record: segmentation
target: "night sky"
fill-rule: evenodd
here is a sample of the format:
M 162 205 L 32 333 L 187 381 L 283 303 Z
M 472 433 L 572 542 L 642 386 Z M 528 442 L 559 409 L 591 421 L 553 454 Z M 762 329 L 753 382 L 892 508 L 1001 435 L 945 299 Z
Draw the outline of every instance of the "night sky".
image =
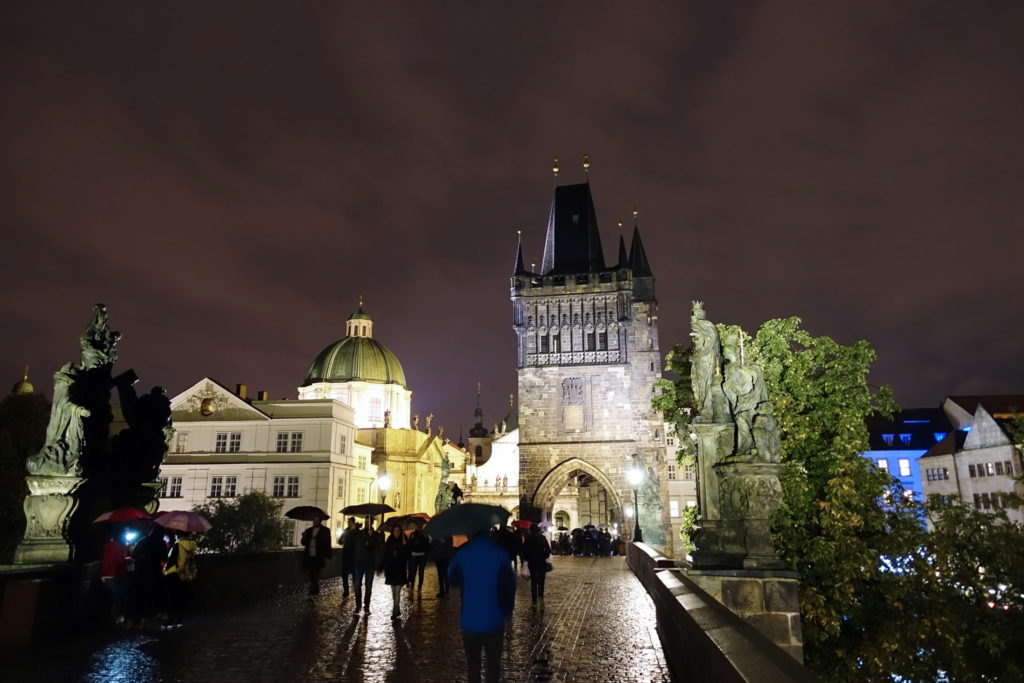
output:
M 122 337 L 120 365 L 175 394 L 204 376 L 293 399 L 314 355 L 344 334 L 344 320 L 364 295 L 377 337 L 401 358 L 413 393 L 413 412 L 434 413 L 452 436 L 471 424 L 476 382 L 481 381 L 486 424 L 499 420 L 516 382 L 509 285 L 518 228 L 523 228 L 527 260 L 539 261 L 552 186 L 551 157 L 561 158 L 560 183 L 582 182 L 581 155 L 587 151 L 606 259 L 615 260 L 618 219 L 631 227 L 634 201 L 658 288 L 662 350 L 687 337 L 690 300 L 703 299 L 711 318 L 755 329 L 764 319 L 798 314 L 810 331 L 849 342 L 866 337 L 880 353 L 871 382 L 892 385 L 904 406 L 935 406 L 949 393 L 1022 393 L 1024 154 L 1024 3 L 1018 2 L 707 2 L 306 3 L 6 3 L 0 13 L 0 235 L 2 239 L 1 379 L 13 385 L 27 363 L 36 387 L 50 394 L 52 371 L 78 354 L 77 340 L 94 302 L 105 302 Z

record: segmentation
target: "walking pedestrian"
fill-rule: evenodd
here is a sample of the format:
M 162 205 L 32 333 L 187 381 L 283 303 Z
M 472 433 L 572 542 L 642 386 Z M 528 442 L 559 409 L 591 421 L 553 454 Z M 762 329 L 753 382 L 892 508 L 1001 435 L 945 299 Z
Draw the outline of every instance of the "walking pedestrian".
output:
M 417 589 L 422 590 L 423 583 L 428 551 L 430 550 L 430 543 L 426 534 L 420 530 L 415 530 L 409 540 L 409 551 L 410 555 L 409 564 L 409 572 L 408 581 L 410 589 L 413 589 L 418 575 L 418 582 Z
M 396 524 L 392 526 L 390 536 L 385 543 L 380 568 L 384 573 L 385 581 L 387 585 L 391 586 L 393 599 L 392 620 L 400 619 L 401 590 L 409 580 L 408 570 L 410 561 L 409 546 L 400 525 Z
M 492 540 L 485 531 L 460 547 L 450 563 L 449 576 L 452 585 L 461 585 L 462 598 L 460 612 L 460 623 L 467 660 L 469 683 L 481 682 L 482 651 L 486 658 L 486 682 L 497 683 L 501 677 L 501 657 L 505 621 L 511 616 L 514 607 L 516 580 L 508 554 Z
M 532 606 L 537 606 L 539 600 L 543 605 L 544 597 L 544 589 L 548 560 L 551 554 L 549 543 L 542 533 L 539 526 L 535 525 L 530 528 L 530 533 L 523 546 L 523 559 L 526 563 L 530 573 Z
M 494 533 L 494 538 L 496 542 L 506 553 L 508 558 L 514 569 L 518 569 L 518 560 L 521 554 L 522 546 L 522 542 L 518 534 L 507 526 L 502 526 Z
M 195 554 L 197 549 L 197 544 L 187 532 L 181 532 L 171 546 L 164 572 L 167 597 L 167 621 L 163 628 L 167 630 L 181 628 L 183 624 L 183 617 L 187 596 L 187 584 L 196 578 Z
M 114 531 L 104 545 L 100 576 L 101 584 L 106 601 L 105 608 L 106 621 L 111 624 L 120 625 L 124 620 L 124 606 L 127 580 L 125 575 L 129 559 L 129 550 L 118 533 Z
M 447 596 L 449 591 L 448 574 L 449 565 L 454 551 L 450 538 L 437 538 L 431 539 L 430 546 L 430 555 L 435 564 L 438 578 L 438 592 L 437 597 L 443 597 Z
M 322 525 L 323 518 L 319 515 L 313 515 L 313 525 L 304 531 L 301 538 L 301 544 L 303 548 L 303 566 L 309 574 L 310 581 L 308 593 L 311 597 L 320 594 L 319 581 L 322 569 L 326 562 L 331 556 L 331 541 L 329 529 Z
M 130 584 L 130 598 L 126 617 L 129 628 L 142 628 L 147 620 L 157 611 L 162 601 L 162 565 L 168 551 L 164 538 L 164 529 L 154 524 L 150 533 L 140 539 L 135 545 L 132 551 L 132 564 L 133 568 Z
M 354 540 L 357 527 L 355 517 L 349 517 L 347 521 L 347 525 L 341 536 L 340 541 L 342 545 L 341 553 L 343 588 L 343 598 L 349 596 L 349 578 L 353 571 L 353 558 L 355 547 Z
M 373 530 L 372 523 L 368 517 L 364 528 L 357 528 L 353 535 L 352 540 L 354 544 L 352 565 L 353 571 L 353 581 L 356 604 L 356 613 L 359 613 L 361 606 L 365 614 L 369 614 L 374 574 L 378 563 L 378 556 L 381 545 L 378 534 Z M 365 580 L 365 596 L 363 590 Z

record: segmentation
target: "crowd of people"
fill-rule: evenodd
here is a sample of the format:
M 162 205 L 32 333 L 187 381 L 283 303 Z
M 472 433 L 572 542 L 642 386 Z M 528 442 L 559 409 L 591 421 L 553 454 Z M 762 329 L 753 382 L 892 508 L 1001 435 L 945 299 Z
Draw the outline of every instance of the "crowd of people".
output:
M 621 554 L 620 541 L 612 535 L 607 528 L 597 528 L 590 525 L 586 527 L 560 532 L 553 542 L 552 547 L 554 553 L 562 555 L 571 555 L 579 557 L 604 557 Z
M 188 584 L 196 577 L 196 542 L 189 533 L 171 531 L 151 523 L 140 537 L 137 531 L 112 531 L 104 545 L 100 574 L 105 603 L 105 617 L 108 623 L 130 629 L 139 629 L 154 621 L 163 621 L 161 628 L 168 630 L 181 628 L 189 592 Z

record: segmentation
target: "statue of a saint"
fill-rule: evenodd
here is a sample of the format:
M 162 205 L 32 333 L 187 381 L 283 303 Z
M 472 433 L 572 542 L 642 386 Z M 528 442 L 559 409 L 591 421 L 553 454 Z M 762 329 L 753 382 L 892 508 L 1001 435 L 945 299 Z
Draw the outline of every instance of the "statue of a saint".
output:
M 442 459 L 440 467 L 441 475 L 438 487 L 438 492 L 435 498 L 435 511 L 440 512 L 452 506 L 452 492 L 448 484 L 448 479 L 451 468 L 451 462 L 446 454 Z
M 419 421 L 420 417 L 419 414 L 414 414 L 412 424 L 412 429 L 418 431 L 419 427 Z
M 426 433 L 429 434 L 431 433 L 431 429 L 432 421 L 434 416 L 432 413 L 427 415 L 426 419 L 425 428 Z
M 693 344 L 691 363 L 691 384 L 694 395 L 694 422 L 709 423 L 723 420 L 726 416 L 722 414 L 721 361 L 719 334 L 716 325 L 706 319 L 702 303 L 695 300 L 692 309 L 691 321 Z
M 722 388 L 728 401 L 731 414 L 736 426 L 735 448 L 734 455 L 739 456 L 749 455 L 753 447 L 752 428 L 756 407 L 759 402 L 758 389 L 756 385 L 754 372 L 744 364 L 740 351 L 738 334 L 729 334 L 723 341 L 723 354 L 725 358 L 725 378 Z
M 116 346 L 121 334 L 110 329 L 105 305 L 98 304 L 93 307 L 92 319 L 80 338 L 81 358 L 78 363 L 67 363 L 54 374 L 54 394 L 45 442 L 40 452 L 26 459 L 26 468 L 31 475 L 57 476 L 64 475 L 81 476 L 85 468 L 103 466 L 99 461 L 105 456 L 106 439 L 111 417 L 109 405 L 111 367 L 117 356 Z
M 384 428 L 391 428 L 391 410 L 384 410 Z

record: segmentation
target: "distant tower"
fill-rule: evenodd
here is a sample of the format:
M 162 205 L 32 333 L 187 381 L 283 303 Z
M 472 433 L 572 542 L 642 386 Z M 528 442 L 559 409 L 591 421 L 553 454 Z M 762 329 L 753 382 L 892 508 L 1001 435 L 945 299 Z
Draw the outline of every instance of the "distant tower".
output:
M 540 271 L 526 269 L 521 236 L 511 282 L 513 325 L 517 340 L 521 514 L 533 507 L 532 514 L 550 518 L 553 499 L 572 477 L 587 474 L 609 492 L 601 503 L 612 521 L 624 522 L 624 507 L 633 507 L 633 493 L 626 474 L 637 454 L 657 485 L 650 504 L 640 506 L 652 514 L 643 531 L 664 539 L 668 521 L 667 511 L 657 511 L 658 501 L 667 508 L 666 465 L 662 417 L 651 408 L 655 382 L 661 375 L 654 280 L 634 213 L 634 234 L 628 255 L 621 235 L 618 264 L 606 267 L 589 181 L 583 184 L 556 186 L 550 208 Z
M 489 459 L 491 451 L 491 439 L 488 431 L 483 422 L 483 413 L 480 402 L 481 394 L 480 385 L 478 382 L 477 389 L 477 397 L 476 408 L 474 412 L 475 424 L 469 431 L 468 451 L 475 456 L 475 465 L 481 465 Z

